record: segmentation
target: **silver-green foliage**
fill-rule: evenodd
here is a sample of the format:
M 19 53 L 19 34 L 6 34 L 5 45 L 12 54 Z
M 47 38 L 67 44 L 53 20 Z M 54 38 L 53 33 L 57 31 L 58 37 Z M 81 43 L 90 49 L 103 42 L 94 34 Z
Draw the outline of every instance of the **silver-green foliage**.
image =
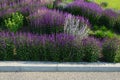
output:
M 69 14 L 66 18 L 64 26 L 64 32 L 68 34 L 71 34 L 82 39 L 83 38 L 88 36 L 89 29 L 87 24 L 86 24 L 78 18 L 74 16 L 70 15 Z

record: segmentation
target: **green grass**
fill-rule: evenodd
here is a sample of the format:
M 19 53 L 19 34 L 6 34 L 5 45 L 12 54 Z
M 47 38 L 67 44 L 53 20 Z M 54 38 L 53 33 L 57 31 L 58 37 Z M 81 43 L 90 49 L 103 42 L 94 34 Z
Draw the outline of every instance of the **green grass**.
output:
M 61 0 L 64 2 L 68 3 L 74 1 L 72 0 Z
M 99 4 L 103 2 L 107 2 L 108 4 L 109 5 L 105 8 L 112 8 L 116 10 L 120 10 L 120 0 L 93 0 L 98 3 L 99 3 Z

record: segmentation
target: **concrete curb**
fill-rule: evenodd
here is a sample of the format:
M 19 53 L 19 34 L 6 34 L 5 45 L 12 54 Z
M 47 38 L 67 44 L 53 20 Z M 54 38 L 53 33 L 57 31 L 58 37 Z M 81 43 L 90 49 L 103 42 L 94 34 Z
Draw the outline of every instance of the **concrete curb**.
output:
M 76 63 L 71 62 L 65 63 L 49 62 L 37 62 L 21 61 L 4 61 L 0 62 L 0 72 L 120 72 L 120 63 L 99 63 L 101 62 L 95 63 L 78 63 L 80 62 Z

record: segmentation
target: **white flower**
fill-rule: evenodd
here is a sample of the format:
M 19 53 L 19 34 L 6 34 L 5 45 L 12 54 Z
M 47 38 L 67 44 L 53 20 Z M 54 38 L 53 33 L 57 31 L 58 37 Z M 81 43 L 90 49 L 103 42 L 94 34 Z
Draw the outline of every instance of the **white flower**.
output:
M 76 17 L 69 14 L 66 18 L 65 21 L 64 28 L 64 32 L 68 34 L 71 34 L 82 39 L 83 38 L 88 36 L 89 29 L 87 23 L 86 25 L 83 21 L 79 21 L 81 20 Z

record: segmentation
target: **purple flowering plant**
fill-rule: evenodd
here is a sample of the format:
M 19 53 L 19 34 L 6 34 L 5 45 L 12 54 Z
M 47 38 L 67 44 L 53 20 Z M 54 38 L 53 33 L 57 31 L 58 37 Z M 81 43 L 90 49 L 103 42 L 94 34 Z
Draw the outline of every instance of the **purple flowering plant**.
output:
M 88 2 L 81 0 L 77 0 L 67 5 L 67 8 L 66 6 L 65 11 L 69 12 L 75 15 L 78 15 L 83 16 L 89 19 L 92 24 L 96 24 L 102 13 L 103 9 L 97 4 L 93 2 Z

